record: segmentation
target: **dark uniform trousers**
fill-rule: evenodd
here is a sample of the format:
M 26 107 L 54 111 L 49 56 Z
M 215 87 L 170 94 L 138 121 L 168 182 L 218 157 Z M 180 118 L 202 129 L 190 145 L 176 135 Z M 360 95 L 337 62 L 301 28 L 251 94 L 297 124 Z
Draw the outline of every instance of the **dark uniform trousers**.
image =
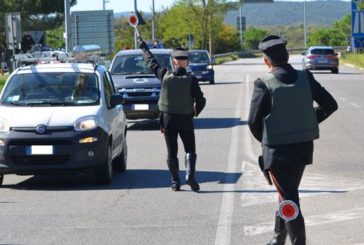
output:
M 281 166 L 277 167 L 276 165 L 271 166 L 270 171 L 274 184 L 276 187 L 279 194 L 279 202 L 286 200 L 292 201 L 297 205 L 299 209 L 299 213 L 296 219 L 289 221 L 285 221 L 279 216 L 278 212 L 276 212 L 274 234 L 275 232 L 275 244 L 280 245 L 284 245 L 288 232 L 292 245 L 306 245 L 305 232 L 305 226 L 303 217 L 301 212 L 299 198 L 299 194 L 298 190 L 303 173 L 304 173 L 305 165 L 295 165 L 293 164 L 289 166 Z
M 184 130 L 170 129 L 166 128 L 168 129 L 163 129 L 164 136 L 167 147 L 168 155 L 168 159 L 173 159 L 177 158 L 178 148 L 178 135 L 179 135 L 182 141 L 186 153 L 195 153 L 196 149 L 195 144 L 195 135 L 193 130 Z

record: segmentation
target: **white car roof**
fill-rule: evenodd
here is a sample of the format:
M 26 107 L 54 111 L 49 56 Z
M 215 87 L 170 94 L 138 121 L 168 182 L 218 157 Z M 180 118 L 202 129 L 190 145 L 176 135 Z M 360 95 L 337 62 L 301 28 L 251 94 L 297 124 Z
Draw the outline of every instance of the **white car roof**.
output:
M 94 73 L 95 71 L 95 67 L 90 63 L 55 63 L 51 64 L 41 64 L 23 67 L 19 68 L 16 72 L 16 74 L 35 73 L 57 72 L 75 72 L 90 73 Z M 97 70 L 98 70 L 102 67 L 99 67 L 99 65 Z

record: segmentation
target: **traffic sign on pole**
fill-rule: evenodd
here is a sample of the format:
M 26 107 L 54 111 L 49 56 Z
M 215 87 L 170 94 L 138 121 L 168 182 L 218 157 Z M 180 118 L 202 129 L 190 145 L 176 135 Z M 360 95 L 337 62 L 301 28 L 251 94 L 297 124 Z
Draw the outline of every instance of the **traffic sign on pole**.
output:
M 352 37 L 357 38 L 364 38 L 364 8 L 360 3 L 359 1 L 352 0 Z

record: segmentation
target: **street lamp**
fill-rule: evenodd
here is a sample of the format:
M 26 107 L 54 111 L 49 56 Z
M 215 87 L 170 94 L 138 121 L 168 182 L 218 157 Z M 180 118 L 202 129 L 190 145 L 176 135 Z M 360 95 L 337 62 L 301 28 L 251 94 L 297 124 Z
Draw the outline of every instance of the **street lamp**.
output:
M 106 4 L 110 2 L 109 0 L 103 0 L 103 10 L 107 9 L 106 8 Z
M 155 40 L 156 39 L 155 34 L 155 4 L 154 0 L 152 0 L 152 40 Z
M 243 20 L 242 22 L 243 18 L 243 8 L 244 0 L 241 1 L 240 10 L 239 23 L 240 23 L 239 27 L 240 41 L 240 46 L 242 49 L 243 45 Z
M 65 44 L 66 52 L 70 52 L 70 37 L 71 33 L 70 18 L 70 0 L 64 0 L 65 12 L 65 32 L 64 36 L 65 40 Z
M 303 12 L 304 17 L 303 15 L 304 21 L 304 47 L 307 48 L 307 30 L 306 15 L 306 0 L 304 0 L 303 10 L 304 14 Z
M 137 38 L 138 38 L 137 36 L 137 32 L 138 31 L 134 30 L 134 39 L 135 49 L 139 48 L 138 47 Z M 138 12 L 137 7 L 137 0 L 134 0 L 134 13 L 136 16 Z

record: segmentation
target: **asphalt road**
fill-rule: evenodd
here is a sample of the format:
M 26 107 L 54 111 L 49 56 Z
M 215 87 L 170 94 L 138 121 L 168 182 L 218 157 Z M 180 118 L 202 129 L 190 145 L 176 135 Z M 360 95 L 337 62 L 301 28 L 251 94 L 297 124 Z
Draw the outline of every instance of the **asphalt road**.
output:
M 277 192 L 265 183 L 256 162 L 261 147 L 250 135 L 246 123 L 254 80 L 267 71 L 261 58 L 240 60 L 216 66 L 216 85 L 200 84 L 208 101 L 206 108 L 195 121 L 198 158 L 197 177 L 201 185 L 201 193 L 193 193 L 184 185 L 181 192 L 171 191 L 165 160 L 166 151 L 162 135 L 153 121 L 130 122 L 128 134 L 129 157 L 128 170 L 123 174 L 115 174 L 113 184 L 109 186 L 94 185 L 92 176 L 5 176 L 4 185 L 0 190 L 0 244 L 72 244 L 185 245 L 247 245 L 264 244 L 269 241 L 273 233 L 273 219 L 277 204 Z M 364 118 L 364 71 L 342 65 L 338 75 L 323 71 L 313 72 L 315 77 L 334 95 L 339 104 L 339 110 L 330 118 L 320 125 L 320 139 L 315 142 L 314 164 L 307 168 L 300 188 L 302 209 L 306 222 L 308 244 L 326 245 L 364 245 L 364 143 L 362 122 Z M 184 177 L 183 148 L 180 141 L 179 157 L 182 178 Z M 290 61 L 295 67 L 300 68 L 300 56 L 293 56 Z

